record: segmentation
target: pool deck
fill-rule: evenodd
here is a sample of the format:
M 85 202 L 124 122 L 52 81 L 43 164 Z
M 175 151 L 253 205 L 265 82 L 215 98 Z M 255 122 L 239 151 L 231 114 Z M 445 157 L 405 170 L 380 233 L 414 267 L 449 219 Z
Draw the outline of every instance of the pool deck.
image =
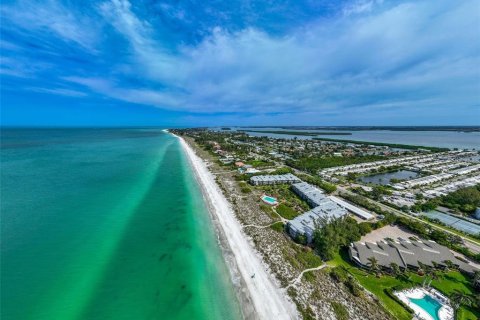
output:
M 448 298 L 436 290 L 432 288 L 426 288 L 418 287 L 411 289 L 400 291 L 394 293 L 401 301 L 414 311 L 416 318 L 424 320 L 435 320 L 428 312 L 421 307 L 414 303 L 409 300 L 411 299 L 422 299 L 426 294 L 438 301 L 442 306 L 438 312 L 438 318 L 441 320 L 454 320 L 454 309 L 450 306 Z

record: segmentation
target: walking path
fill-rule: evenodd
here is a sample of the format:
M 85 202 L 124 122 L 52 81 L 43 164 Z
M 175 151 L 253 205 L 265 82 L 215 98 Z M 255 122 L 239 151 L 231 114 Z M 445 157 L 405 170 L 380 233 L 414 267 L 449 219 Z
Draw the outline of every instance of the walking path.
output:
M 263 228 L 267 228 L 271 226 L 276 224 L 281 223 L 281 221 L 277 221 L 270 224 L 266 225 L 259 225 L 253 224 L 243 225 L 244 228 L 249 227 Z
M 266 225 L 261 225 L 253 224 L 243 225 L 244 228 L 247 227 L 267 228 L 273 225 L 281 222 L 282 223 L 286 224 L 289 220 L 282 217 L 281 217 L 275 209 L 276 208 L 272 207 L 272 211 L 279 217 L 280 221 L 276 221 L 270 224 Z
M 318 267 L 306 269 L 301 272 L 297 278 L 296 278 L 290 282 L 290 284 L 285 288 L 287 289 L 299 282 L 303 276 L 304 273 L 317 270 L 320 270 L 328 266 L 327 264 L 323 264 L 319 266 Z

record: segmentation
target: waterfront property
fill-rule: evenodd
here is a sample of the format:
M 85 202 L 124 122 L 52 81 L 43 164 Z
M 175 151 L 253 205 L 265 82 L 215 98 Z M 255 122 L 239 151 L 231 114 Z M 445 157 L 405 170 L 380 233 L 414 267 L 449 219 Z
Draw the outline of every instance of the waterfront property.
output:
M 308 243 L 312 241 L 314 230 L 323 223 L 327 223 L 333 219 L 337 219 L 346 215 L 350 212 L 366 220 L 373 219 L 374 216 L 368 212 L 349 203 L 335 196 L 327 196 L 325 193 L 314 186 L 305 182 L 292 184 L 293 191 L 310 205 L 312 209 L 295 218 L 288 223 L 288 228 L 290 235 L 294 238 L 302 235 L 306 237 Z
M 407 181 L 393 185 L 393 187 L 400 190 L 413 188 L 415 187 L 427 185 L 439 182 L 448 182 L 450 185 L 450 179 L 474 173 L 480 170 L 480 164 L 470 166 L 454 170 L 447 172 L 436 174 L 431 175 Z M 459 185 L 463 185 L 460 182 Z M 449 192 L 454 191 L 453 189 Z
M 374 258 L 378 261 L 379 266 L 387 269 L 391 268 L 393 262 L 403 269 L 411 269 L 416 270 L 420 268 L 422 264 L 431 267 L 447 267 L 449 260 L 456 266 L 468 273 L 473 273 L 474 270 L 472 266 L 457 259 L 448 248 L 430 240 L 415 241 L 399 238 L 396 240 L 385 240 L 374 242 L 355 242 L 350 245 L 349 250 L 349 255 L 352 260 L 360 266 L 368 268 L 370 262 L 369 259 Z
M 357 180 L 363 183 L 369 183 L 377 185 L 386 185 L 390 184 L 392 179 L 403 180 L 408 180 L 419 177 L 419 173 L 413 171 L 405 170 L 400 170 L 393 172 L 381 173 L 372 175 L 362 176 Z
M 372 214 L 337 197 L 333 196 L 328 196 L 322 191 L 312 185 L 305 182 L 294 184 L 292 186 L 293 191 L 301 198 L 307 202 L 310 206 L 314 208 L 319 206 L 325 203 L 324 201 L 326 198 L 352 213 L 365 220 L 369 220 L 375 218 Z
M 252 185 L 264 185 L 285 184 L 289 184 L 301 182 L 299 178 L 294 175 L 290 173 L 286 174 L 280 175 L 264 175 L 254 176 L 250 178 L 250 181 Z
M 454 320 L 454 311 L 450 304 L 449 299 L 433 288 L 426 288 L 418 287 L 411 289 L 395 292 L 394 293 L 403 303 L 413 310 L 417 319 L 428 320 Z
M 288 222 L 288 231 L 291 236 L 295 238 L 301 235 L 306 237 L 307 243 L 311 243 L 313 239 L 314 230 L 323 223 L 327 223 L 332 220 L 345 216 L 348 212 L 343 208 L 327 197 L 320 201 L 316 207 L 310 210 Z
M 278 202 L 276 198 L 265 195 L 264 194 L 261 198 L 262 201 L 269 205 L 274 206 L 278 204 Z
M 401 190 L 413 188 L 419 186 L 427 185 L 438 182 L 446 180 L 452 178 L 454 175 L 450 173 L 439 173 L 441 174 L 436 174 L 411 180 L 395 184 L 393 187 L 399 190 Z
M 299 197 L 307 202 L 311 207 L 318 207 L 327 196 L 322 191 L 308 183 L 304 182 L 300 182 L 292 185 L 292 189 Z

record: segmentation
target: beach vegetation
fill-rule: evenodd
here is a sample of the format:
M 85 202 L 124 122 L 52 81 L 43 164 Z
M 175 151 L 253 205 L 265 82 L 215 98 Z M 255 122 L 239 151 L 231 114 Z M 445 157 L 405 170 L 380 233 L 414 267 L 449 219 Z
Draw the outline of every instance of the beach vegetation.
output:
M 343 304 L 333 301 L 330 302 L 330 303 L 335 314 L 337 320 L 347 320 L 349 319 L 349 315 L 347 310 Z
M 278 232 L 283 232 L 284 230 L 284 224 L 282 222 L 279 222 L 275 223 L 271 225 L 270 226 L 271 229 Z
M 265 213 L 272 219 L 274 220 L 278 220 L 279 219 L 275 212 L 272 210 L 274 210 L 272 206 L 267 205 L 263 203 L 260 204 L 260 209 Z
M 251 193 L 252 191 L 252 189 L 251 188 L 247 186 L 243 186 L 242 188 L 241 186 L 241 192 L 244 193 Z
M 295 255 L 295 259 L 301 263 L 304 268 L 315 268 L 319 266 L 323 263 L 322 259 L 317 255 L 308 247 L 304 247 L 297 251 Z

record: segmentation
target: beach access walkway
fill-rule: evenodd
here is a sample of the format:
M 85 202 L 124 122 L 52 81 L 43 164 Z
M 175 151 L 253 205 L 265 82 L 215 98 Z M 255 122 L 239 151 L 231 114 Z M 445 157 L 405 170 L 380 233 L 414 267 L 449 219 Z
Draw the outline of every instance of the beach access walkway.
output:
M 324 263 L 324 264 L 321 265 L 317 267 L 313 268 L 309 268 L 304 270 L 293 280 L 290 283 L 286 288 L 287 289 L 294 285 L 300 281 L 304 274 L 304 273 L 313 271 L 320 270 L 328 266 L 328 265 Z

